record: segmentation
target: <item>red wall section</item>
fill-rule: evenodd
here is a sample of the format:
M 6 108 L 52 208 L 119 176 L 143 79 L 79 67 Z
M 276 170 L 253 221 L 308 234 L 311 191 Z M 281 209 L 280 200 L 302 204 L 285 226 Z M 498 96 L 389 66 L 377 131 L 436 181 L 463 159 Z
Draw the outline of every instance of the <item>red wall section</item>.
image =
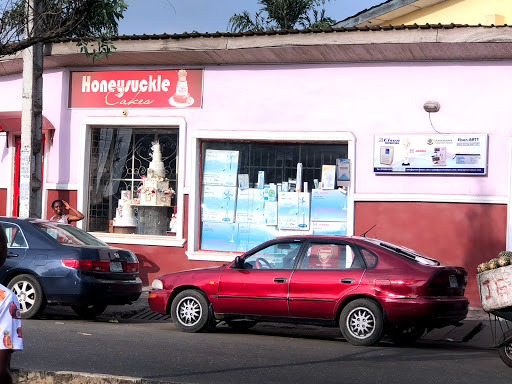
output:
M 7 215 L 6 211 L 7 213 L 7 189 L 0 189 L 0 216 L 5 216 Z
M 64 200 L 70 204 L 70 206 L 76 209 L 77 205 L 77 191 L 73 190 L 48 190 L 47 209 L 47 219 L 50 219 L 54 214 L 51 205 L 53 201 L 59 199 Z M 68 211 L 64 213 L 69 213 Z
M 478 264 L 496 257 L 500 251 L 505 250 L 506 242 L 507 205 L 447 203 L 398 202 L 357 202 L 355 206 L 355 235 L 359 235 L 376 225 L 367 235 L 403 245 L 438 260 L 444 264 L 462 266 L 468 271 L 468 285 L 465 296 L 470 300 L 470 307 L 481 307 L 476 278 L 476 269 Z

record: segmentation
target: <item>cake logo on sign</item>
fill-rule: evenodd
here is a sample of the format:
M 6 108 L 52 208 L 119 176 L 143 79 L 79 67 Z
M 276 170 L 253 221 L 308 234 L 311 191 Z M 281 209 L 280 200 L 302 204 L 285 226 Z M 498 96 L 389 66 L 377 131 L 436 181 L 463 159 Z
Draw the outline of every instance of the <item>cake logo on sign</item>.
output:
M 176 91 L 174 95 L 169 99 L 169 104 L 176 107 L 189 107 L 194 103 L 194 99 L 190 95 L 188 89 L 187 74 L 187 70 L 179 70 L 178 73 L 178 81 L 176 87 Z

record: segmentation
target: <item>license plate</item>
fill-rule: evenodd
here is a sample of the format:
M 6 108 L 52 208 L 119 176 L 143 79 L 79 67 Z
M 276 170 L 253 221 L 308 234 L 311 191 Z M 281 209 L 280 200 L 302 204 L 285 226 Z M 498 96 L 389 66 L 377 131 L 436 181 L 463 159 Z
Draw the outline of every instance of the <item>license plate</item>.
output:
M 450 274 L 449 279 L 450 288 L 454 288 L 458 287 L 458 283 L 457 276 L 453 275 L 451 275 Z
M 123 272 L 123 270 L 122 263 L 117 261 L 112 261 L 110 264 L 110 272 Z

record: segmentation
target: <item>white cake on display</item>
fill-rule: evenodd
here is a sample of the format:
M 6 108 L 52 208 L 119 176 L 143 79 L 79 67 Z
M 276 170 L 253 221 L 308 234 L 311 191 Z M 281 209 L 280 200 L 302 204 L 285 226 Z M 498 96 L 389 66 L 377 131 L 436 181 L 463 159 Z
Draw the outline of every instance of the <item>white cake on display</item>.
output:
M 136 227 L 137 223 L 132 205 L 131 192 L 124 189 L 121 193 L 121 198 L 118 202 L 118 206 L 116 209 L 116 215 L 113 221 L 113 227 Z
M 175 192 L 172 188 L 169 187 L 169 180 L 165 178 L 165 169 L 163 161 L 159 142 L 152 142 L 152 160 L 149 165 L 147 177 L 143 178 L 142 183 L 138 190 L 139 194 L 139 199 L 137 199 L 137 203 L 141 205 L 156 206 L 171 206 L 171 199 Z

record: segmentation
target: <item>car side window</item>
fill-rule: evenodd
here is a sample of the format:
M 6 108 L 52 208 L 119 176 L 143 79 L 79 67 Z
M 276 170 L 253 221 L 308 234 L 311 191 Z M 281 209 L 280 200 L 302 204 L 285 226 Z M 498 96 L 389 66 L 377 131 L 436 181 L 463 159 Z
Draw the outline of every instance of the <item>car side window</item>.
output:
M 7 244 L 8 248 L 27 248 L 28 246 L 24 235 L 22 231 L 18 225 L 12 223 L 2 222 L 1 224 L 5 231 L 7 238 Z
M 366 249 L 362 248 L 361 251 L 363 257 L 369 269 L 370 268 L 375 267 L 377 263 L 377 256 L 372 252 Z
M 246 269 L 292 269 L 296 258 L 300 249 L 301 243 L 292 242 L 290 243 L 277 243 L 258 251 L 258 252 L 245 258 L 243 268 Z
M 346 244 L 326 243 L 311 243 L 308 247 L 304 258 L 299 269 L 364 269 L 364 263 L 358 253 L 355 252 L 351 245 Z

